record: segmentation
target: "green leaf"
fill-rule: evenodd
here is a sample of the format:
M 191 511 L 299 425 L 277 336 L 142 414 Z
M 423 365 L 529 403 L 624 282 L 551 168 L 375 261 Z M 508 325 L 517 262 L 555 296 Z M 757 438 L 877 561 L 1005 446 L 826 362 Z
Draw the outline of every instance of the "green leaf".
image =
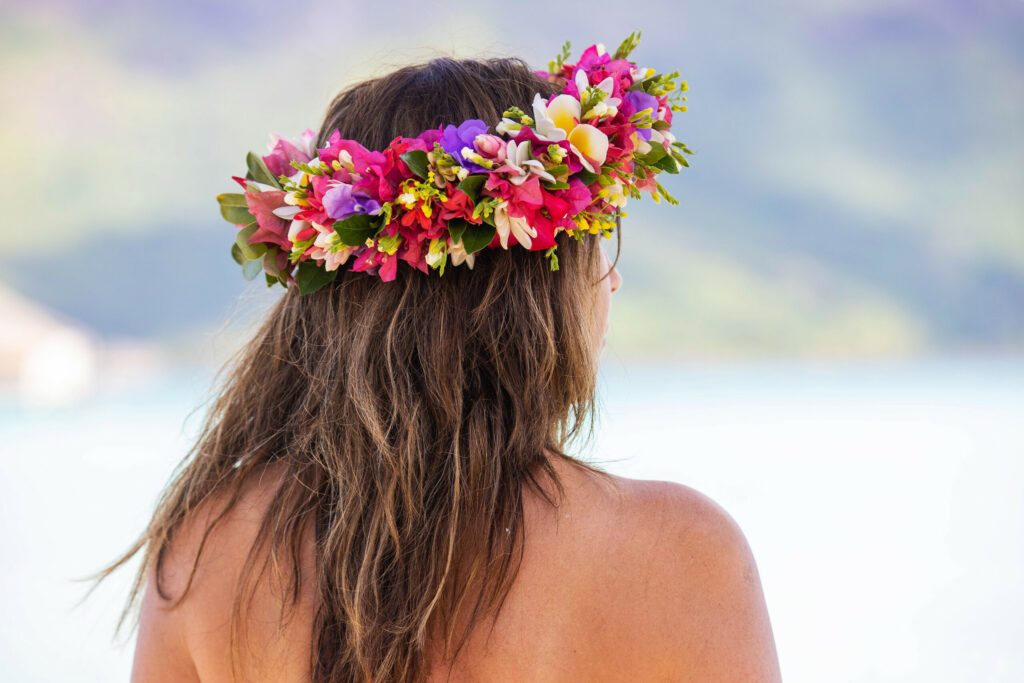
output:
M 549 61 L 548 68 L 549 73 L 556 74 L 561 71 L 564 64 L 571 56 L 571 42 L 567 39 L 562 46 L 562 50 L 555 60 Z
M 419 150 L 412 150 L 400 155 L 400 157 L 414 174 L 421 179 L 426 179 L 428 174 L 428 161 L 426 152 Z
M 234 206 L 247 207 L 246 195 L 242 193 L 223 193 L 217 195 L 216 199 L 221 206 Z
M 649 152 L 639 157 L 639 160 L 642 164 L 650 166 L 656 166 L 658 161 L 664 157 L 667 153 L 664 147 L 660 144 L 654 144 Z
M 253 260 L 247 261 L 242 265 L 243 274 L 246 280 L 253 280 L 262 270 L 262 260 Z
M 281 189 L 279 182 L 270 171 L 261 157 L 250 151 L 246 158 L 250 178 L 257 182 L 272 186 L 277 189 Z
M 625 59 L 636 48 L 640 41 L 641 36 L 641 32 L 637 31 L 629 34 L 623 41 L 616 50 L 612 58 L 616 60 L 621 59 Z
M 690 165 L 684 154 L 674 149 L 671 154 L 673 158 L 677 160 L 681 165 L 685 167 L 689 167 Z
M 278 265 L 277 261 L 277 257 L 281 250 L 276 247 L 268 247 L 262 259 L 264 271 L 269 275 L 281 280 L 282 276 L 281 269 Z
M 669 204 L 674 205 L 678 205 L 679 201 L 667 191 L 661 183 L 656 181 L 656 186 L 658 191 Z
M 375 235 L 382 226 L 376 225 L 373 218 L 366 214 L 355 214 L 341 221 L 335 221 L 333 227 L 343 244 L 350 246 L 362 246 L 367 239 Z
M 257 231 L 258 225 L 254 222 L 238 231 L 235 242 L 243 257 L 246 261 L 259 259 L 267 252 L 267 245 L 260 243 L 250 245 L 249 240 L 253 234 Z
M 457 218 L 451 220 L 448 225 L 449 235 L 451 236 L 453 243 L 457 244 L 461 242 L 464 232 L 469 224 L 466 220 Z
M 553 183 L 547 181 L 543 181 L 544 187 L 549 190 L 558 190 L 567 189 L 571 186 L 567 182 L 557 181 Z
M 480 191 L 487 179 L 486 174 L 472 174 L 467 176 L 458 184 L 458 188 L 468 195 L 475 203 L 479 196 Z
M 299 287 L 300 294 L 305 295 L 316 291 L 335 279 L 339 270 L 328 271 L 311 260 L 307 260 L 300 263 L 297 270 L 296 277 L 296 281 Z
M 461 237 L 463 247 L 468 254 L 474 253 L 483 249 L 492 241 L 497 229 L 493 226 L 484 224 L 479 225 L 467 224 L 465 230 Z
M 231 254 L 234 260 L 240 265 L 244 265 L 246 260 L 241 251 L 237 243 L 232 244 L 231 250 Z
M 653 166 L 672 174 L 679 174 L 679 167 L 675 159 L 671 155 L 667 155 L 660 158 Z
M 564 174 L 568 173 L 568 166 L 564 164 L 554 166 L 544 169 L 551 175 L 557 177 Z
M 599 174 L 588 171 L 586 169 L 582 169 L 575 177 L 579 179 L 586 185 L 590 185 L 598 179 Z
M 252 223 L 256 220 L 246 206 L 241 206 L 230 204 L 222 204 L 220 206 L 221 215 L 228 222 L 233 224 L 246 226 Z

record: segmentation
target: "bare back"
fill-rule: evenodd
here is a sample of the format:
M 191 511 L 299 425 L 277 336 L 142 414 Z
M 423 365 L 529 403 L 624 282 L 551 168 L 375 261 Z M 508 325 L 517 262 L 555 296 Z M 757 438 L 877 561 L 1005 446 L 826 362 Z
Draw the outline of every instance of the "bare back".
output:
M 556 465 L 566 489 L 562 503 L 556 510 L 531 493 L 524 499 L 525 547 L 521 566 L 497 620 L 480 622 L 454 664 L 436 660 L 429 681 L 716 681 L 780 681 L 775 645 L 755 562 L 741 530 L 723 509 L 702 494 L 678 484 L 600 476 L 561 462 Z M 235 581 L 279 474 L 269 472 L 211 536 L 190 593 L 179 609 L 167 611 L 150 589 L 146 591 L 133 680 L 230 682 L 227 630 Z M 246 664 L 254 680 L 306 681 L 314 596 L 307 586 L 298 612 L 280 637 L 275 620 L 282 601 L 270 585 L 258 591 L 252 627 L 253 660 Z M 184 532 L 169 560 L 171 593 L 191 565 L 201 524 Z M 312 547 L 303 560 L 311 566 Z

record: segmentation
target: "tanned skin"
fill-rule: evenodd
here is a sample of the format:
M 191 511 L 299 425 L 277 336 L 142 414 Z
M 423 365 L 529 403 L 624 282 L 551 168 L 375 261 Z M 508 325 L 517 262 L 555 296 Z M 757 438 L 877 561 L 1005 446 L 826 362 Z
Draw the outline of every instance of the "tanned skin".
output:
M 696 490 L 676 483 L 599 476 L 555 458 L 551 459 L 566 488 L 562 504 L 555 510 L 530 492 L 524 496 L 525 550 L 519 572 L 497 620 L 481 621 L 454 664 L 436 656 L 429 682 L 668 682 L 777 683 L 781 678 L 773 635 L 756 564 L 742 530 L 723 508 Z M 149 583 L 144 596 L 132 678 L 135 683 L 230 683 L 229 624 L 238 578 L 265 509 L 284 472 L 271 465 L 259 480 L 252 481 L 240 503 L 211 533 L 187 598 L 171 610 Z M 282 601 L 280 589 L 265 581 L 258 587 L 249 623 L 251 650 L 245 661 L 248 680 L 303 683 L 309 680 L 310 636 L 316 593 L 307 582 L 297 611 L 281 632 L 277 627 Z M 214 500 L 189 519 L 167 556 L 165 589 L 175 596 L 183 589 L 204 528 L 223 502 Z M 595 334 L 605 335 L 610 295 L 622 285 L 615 269 L 600 289 Z M 310 534 L 303 559 L 304 576 L 312 576 L 312 540 Z

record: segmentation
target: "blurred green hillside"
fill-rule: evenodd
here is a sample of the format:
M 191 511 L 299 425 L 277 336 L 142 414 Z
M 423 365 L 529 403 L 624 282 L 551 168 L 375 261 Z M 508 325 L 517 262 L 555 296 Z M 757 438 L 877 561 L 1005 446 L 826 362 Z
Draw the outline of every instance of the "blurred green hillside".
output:
M 677 118 L 676 134 L 694 149 L 693 167 L 668 182 L 682 206 L 631 205 L 623 230 L 623 288 L 615 302 L 612 346 L 620 356 L 866 355 L 1024 352 L 1024 3 L 894 2 L 839 0 L 760 4 L 647 2 L 642 15 L 629 7 L 589 11 L 528 0 L 515 5 L 514 19 L 506 5 L 474 3 L 359 5 L 328 3 L 215 3 L 190 1 L 170 4 L 113 2 L 8 2 L 0 10 L 0 140 L 7 169 L 0 190 L 0 281 L 110 337 L 130 336 L 176 343 L 222 324 L 248 287 L 247 307 L 261 307 L 281 292 L 245 282 L 228 252 L 233 235 L 217 213 L 214 194 L 231 189 L 230 175 L 243 169 L 245 151 L 264 149 L 269 131 L 290 135 L 317 124 L 334 92 L 353 81 L 444 52 L 462 56 L 516 54 L 542 68 L 567 37 L 578 50 L 597 40 L 612 46 L 634 27 L 645 34 L 634 58 L 663 70 L 678 68 L 689 82 L 691 110 Z

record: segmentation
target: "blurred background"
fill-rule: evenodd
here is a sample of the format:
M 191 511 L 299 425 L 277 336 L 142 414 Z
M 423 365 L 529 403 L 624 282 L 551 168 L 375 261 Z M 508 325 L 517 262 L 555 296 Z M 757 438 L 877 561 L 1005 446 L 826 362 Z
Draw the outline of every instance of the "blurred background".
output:
M 574 57 L 593 41 L 614 48 L 631 29 L 644 32 L 634 60 L 662 71 L 679 69 L 690 85 L 689 112 L 677 116 L 674 132 L 695 151 L 691 168 L 665 182 L 682 203 L 678 208 L 632 203 L 623 229 L 622 290 L 616 295 L 601 381 L 602 417 L 595 440 L 577 453 L 621 475 L 681 481 L 718 500 L 744 528 L 758 561 L 786 681 L 1024 681 L 1024 496 L 1024 4 L 1018 0 L 783 0 L 770 3 L 653 1 L 613 7 L 538 2 L 327 3 L 6 0 L 0 7 L 0 138 L 6 169 L 0 193 L 0 581 L 0 681 L 126 681 L 131 661 L 131 633 L 113 641 L 113 626 L 131 576 L 126 570 L 78 606 L 87 584 L 74 582 L 124 550 L 146 523 L 156 497 L 197 432 L 219 368 L 281 291 L 245 281 L 228 253 L 235 229 L 220 218 L 214 196 L 231 188 L 248 150 L 264 151 L 270 131 L 289 136 L 318 125 L 332 95 L 354 81 L 435 56 L 519 55 L 541 69 L 570 38 Z

